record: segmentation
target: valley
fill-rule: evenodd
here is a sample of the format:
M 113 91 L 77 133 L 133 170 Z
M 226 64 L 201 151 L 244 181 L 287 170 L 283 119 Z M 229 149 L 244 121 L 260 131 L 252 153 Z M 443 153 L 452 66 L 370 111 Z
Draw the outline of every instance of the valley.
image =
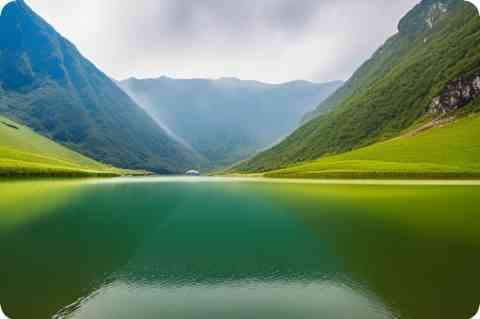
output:
M 291 0 L 257 1 L 212 1 L 146 0 L 128 1 L 11 0 L 0 14 L 0 315 L 13 319 L 299 319 L 443 319 L 470 318 L 478 308 L 480 248 L 480 46 L 480 20 L 478 8 L 464 0 L 332 1 Z
M 120 82 L 120 86 L 159 123 L 185 144 L 209 161 L 201 169 L 217 169 L 231 165 L 275 144 L 289 134 L 300 125 L 303 116 L 312 110 L 341 86 L 343 82 L 316 83 L 305 81 L 296 81 L 279 84 L 269 84 L 256 81 L 243 81 L 235 78 L 209 79 L 176 79 L 162 77 L 154 79 L 130 79 Z

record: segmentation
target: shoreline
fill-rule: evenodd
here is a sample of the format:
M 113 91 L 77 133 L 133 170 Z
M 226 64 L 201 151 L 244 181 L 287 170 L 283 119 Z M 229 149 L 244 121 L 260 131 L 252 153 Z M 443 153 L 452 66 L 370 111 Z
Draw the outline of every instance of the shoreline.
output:
M 480 186 L 480 179 L 424 179 L 422 180 L 406 179 L 318 179 L 286 178 L 271 178 L 259 176 L 206 176 L 194 177 L 173 175 L 171 176 L 159 176 L 141 177 L 121 177 L 109 179 L 89 179 L 96 183 L 199 183 L 259 183 L 282 184 L 342 185 L 427 185 L 450 186 Z
M 292 179 L 290 178 L 313 179 L 349 179 L 353 180 L 357 179 L 361 180 L 368 179 L 387 180 L 391 179 L 404 180 L 480 180 L 480 173 L 474 172 L 471 173 L 467 172 L 464 173 L 460 172 L 437 172 L 439 173 L 428 172 L 424 173 L 420 172 L 317 172 L 293 174 L 271 172 L 273 173 L 263 173 L 263 177 L 271 178 Z
M 17 169 L 9 169 L 4 167 L 0 167 L 0 180 L 11 179 L 52 179 L 56 178 L 60 179 L 69 178 L 104 178 L 127 177 L 139 177 L 152 176 L 152 173 L 145 171 L 134 171 L 126 170 L 122 171 L 121 169 L 115 170 L 108 170 L 102 171 L 83 169 L 58 168 L 40 169 L 23 168 Z

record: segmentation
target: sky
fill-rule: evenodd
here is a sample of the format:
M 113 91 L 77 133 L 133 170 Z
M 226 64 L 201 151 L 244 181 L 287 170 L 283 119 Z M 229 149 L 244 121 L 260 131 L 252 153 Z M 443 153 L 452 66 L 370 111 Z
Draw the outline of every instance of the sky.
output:
M 120 80 L 130 77 L 147 78 L 166 76 L 177 78 L 208 78 L 231 77 L 275 83 L 301 79 L 319 82 L 334 80 L 346 80 L 386 39 L 397 31 L 397 25 L 400 18 L 421 0 L 180 0 L 25 0 L 31 7 L 78 47 L 81 52 L 111 77 Z M 0 0 L 2 6 L 10 1 Z

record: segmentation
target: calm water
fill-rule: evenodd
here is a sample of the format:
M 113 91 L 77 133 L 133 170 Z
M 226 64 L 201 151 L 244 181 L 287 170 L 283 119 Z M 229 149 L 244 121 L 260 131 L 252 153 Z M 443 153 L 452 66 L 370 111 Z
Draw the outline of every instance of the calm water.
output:
M 215 179 L 150 178 L 109 180 L 0 182 L 0 302 L 11 319 L 71 318 L 76 319 L 234 319 L 238 318 L 359 319 L 436 319 L 471 318 L 480 302 L 480 186 L 466 185 L 321 184 Z

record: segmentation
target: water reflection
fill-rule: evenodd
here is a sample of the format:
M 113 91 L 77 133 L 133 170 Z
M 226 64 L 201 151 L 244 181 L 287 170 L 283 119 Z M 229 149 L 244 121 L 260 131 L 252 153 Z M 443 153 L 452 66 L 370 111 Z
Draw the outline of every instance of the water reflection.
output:
M 13 318 L 91 318 L 330 318 L 467 318 L 474 312 L 478 296 L 474 289 L 480 284 L 476 270 L 479 260 L 479 224 L 475 207 L 480 201 L 476 185 L 460 186 L 328 185 L 214 181 L 149 179 L 143 180 L 116 180 L 112 182 L 78 182 L 67 186 L 49 182 L 45 189 L 65 189 L 69 196 L 44 196 L 44 200 L 58 200 L 56 204 L 47 203 L 43 206 L 32 200 L 8 201 L 10 210 L 38 211 L 33 219 L 25 219 L 13 229 L 0 231 L 0 248 L 2 255 L 0 270 L 0 301 Z
M 132 286 L 122 282 L 116 282 L 95 293 L 92 297 L 80 304 L 77 311 L 71 316 L 66 315 L 65 318 L 137 318 L 141 312 L 141 318 L 240 318 L 324 318 L 328 319 L 349 318 L 355 318 L 374 319 L 395 318 L 379 303 L 375 302 L 373 297 L 354 291 L 348 286 L 342 286 L 335 282 L 312 282 L 308 283 L 294 282 L 270 282 L 256 281 L 246 282 L 242 281 L 211 285 L 159 286 Z M 136 307 L 123 306 L 130 304 Z M 109 314 L 103 316 L 98 314 Z
M 41 218 L 49 214 L 61 211 L 67 208 L 69 202 L 74 200 L 74 197 L 78 195 L 81 190 L 76 186 L 79 184 L 71 181 L 55 181 L 53 184 L 48 181 L 32 181 L 14 180 L 4 181 L 0 180 L 0 231 L 4 231 L 8 228 L 12 228 L 25 223 L 30 222 L 37 218 Z

